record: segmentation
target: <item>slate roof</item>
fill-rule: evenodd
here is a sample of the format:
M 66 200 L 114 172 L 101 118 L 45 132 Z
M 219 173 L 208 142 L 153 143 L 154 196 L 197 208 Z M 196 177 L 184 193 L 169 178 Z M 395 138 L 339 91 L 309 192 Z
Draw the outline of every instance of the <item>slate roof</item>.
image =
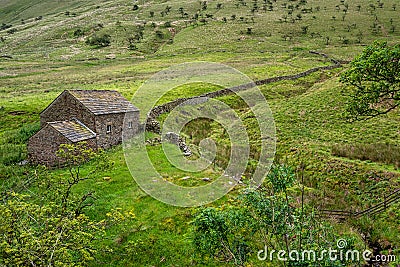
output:
M 78 120 L 71 120 L 73 121 L 68 121 L 52 122 L 48 123 L 49 125 L 61 134 L 72 142 L 74 143 L 83 141 L 91 139 L 96 137 L 96 134 L 82 123 Z
M 99 115 L 130 112 L 139 111 L 133 104 L 123 97 L 120 93 L 116 91 L 106 90 L 69 90 L 68 92 L 73 96 L 79 101 L 95 115 Z

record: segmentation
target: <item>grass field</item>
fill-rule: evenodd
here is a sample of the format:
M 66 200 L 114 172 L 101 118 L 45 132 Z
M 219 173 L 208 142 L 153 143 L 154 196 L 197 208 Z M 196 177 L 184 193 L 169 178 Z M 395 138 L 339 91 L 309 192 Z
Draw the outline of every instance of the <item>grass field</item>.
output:
M 271 0 L 272 11 L 266 1 L 207 1 L 207 8 L 203 10 L 199 1 L 80 1 L 19 1 L 0 1 L 0 87 L 0 182 L 4 191 L 27 178 L 37 167 L 16 165 L 26 158 L 26 143 L 28 138 L 39 129 L 39 113 L 65 89 L 107 89 L 120 91 L 127 99 L 131 99 L 142 84 L 156 73 L 176 64 L 196 61 L 217 62 L 235 68 L 254 80 L 298 73 L 317 66 L 331 65 L 328 59 L 309 53 L 310 49 L 320 51 L 336 59 L 349 61 L 375 40 L 386 40 L 391 44 L 398 43 L 400 32 L 400 18 L 396 0 L 315 1 L 309 0 L 303 5 L 297 1 Z M 259 87 L 273 112 L 277 131 L 277 146 L 276 161 L 285 162 L 295 168 L 304 165 L 304 184 L 306 188 L 306 203 L 318 208 L 360 211 L 380 202 L 385 195 L 399 188 L 400 183 L 399 158 L 394 152 L 400 148 L 400 119 L 398 110 L 367 121 L 347 122 L 343 115 L 347 100 L 343 93 L 346 89 L 338 80 L 346 65 L 338 69 L 319 72 L 297 80 L 276 82 Z M 122 146 L 118 146 L 106 152 L 115 166 L 111 170 L 96 174 L 95 178 L 81 183 L 75 188 L 74 195 L 94 190 L 97 200 L 85 212 L 92 220 L 103 220 L 111 209 L 134 210 L 136 220 L 129 226 L 114 226 L 107 230 L 106 239 L 95 243 L 100 248 L 108 246 L 113 248 L 113 252 L 102 251 L 92 266 L 231 266 L 231 263 L 211 261 L 201 262 L 194 254 L 191 238 L 191 222 L 198 209 L 172 207 L 155 200 L 142 191 L 131 176 L 125 162 Z M 395 203 L 383 213 L 370 218 L 342 223 L 327 220 L 339 235 L 349 235 L 361 240 L 360 235 L 369 229 L 369 243 L 380 244 L 383 253 L 391 250 L 400 259 L 400 203 Z M 173 168 L 164 156 L 160 146 L 148 146 L 148 152 L 164 179 L 186 186 L 205 184 L 202 178 L 215 178 L 221 170 L 213 166 L 202 172 L 191 175 Z M 219 124 L 196 121 L 184 128 L 188 143 L 194 147 L 204 138 L 212 137 L 221 145 L 229 141 Z M 218 97 L 238 112 L 249 132 L 253 151 L 257 155 L 259 143 L 255 120 L 249 110 L 236 95 Z M 175 89 L 161 99 L 160 103 L 183 97 L 199 95 L 220 88 L 203 84 L 189 84 Z M 369 145 L 365 160 L 349 157 L 340 157 L 332 151 L 346 150 Z M 110 34 L 111 45 L 97 49 L 87 44 L 86 38 Z M 237 194 L 239 188 L 209 206 L 228 205 Z M 253 254 L 248 266 L 266 266 Z M 66 177 L 68 170 L 49 170 L 50 175 Z M 381 162 L 371 155 L 385 153 L 389 161 Z M 220 151 L 220 163 L 225 164 L 226 151 Z M 393 150 L 381 150 L 386 145 L 390 145 Z

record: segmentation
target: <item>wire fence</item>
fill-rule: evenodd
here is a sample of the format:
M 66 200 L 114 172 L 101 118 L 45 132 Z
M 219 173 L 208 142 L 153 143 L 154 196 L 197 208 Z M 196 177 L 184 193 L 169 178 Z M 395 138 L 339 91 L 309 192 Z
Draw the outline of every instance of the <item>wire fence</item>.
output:
M 397 190 L 388 195 L 384 195 L 384 201 L 381 202 L 369 208 L 362 211 L 356 212 L 341 210 L 329 210 L 321 209 L 319 214 L 323 217 L 327 217 L 334 218 L 340 220 L 352 219 L 356 219 L 360 218 L 364 216 L 373 216 L 373 215 L 381 213 L 387 210 L 388 207 L 400 200 L 400 189 L 397 189 Z

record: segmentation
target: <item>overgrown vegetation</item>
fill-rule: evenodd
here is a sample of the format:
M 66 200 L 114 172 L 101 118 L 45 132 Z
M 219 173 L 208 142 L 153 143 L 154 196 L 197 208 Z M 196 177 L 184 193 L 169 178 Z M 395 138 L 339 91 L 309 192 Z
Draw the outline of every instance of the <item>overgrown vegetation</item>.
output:
M 111 36 L 107 34 L 102 34 L 104 35 L 96 35 L 89 37 L 86 41 L 86 43 L 92 46 L 94 46 L 98 48 L 102 47 L 106 47 L 110 45 L 111 41 Z
M 382 143 L 376 144 L 357 144 L 351 145 L 339 144 L 332 147 L 332 154 L 335 156 L 346 157 L 352 159 L 367 160 L 388 164 L 393 164 L 397 169 L 400 168 L 400 148 L 396 145 Z
M 124 213 L 118 210 L 114 210 L 107 215 L 107 219 L 100 221 L 91 220 L 84 212 L 86 208 L 90 207 L 95 199 L 94 192 L 89 192 L 83 195 L 73 194 L 74 187 L 83 181 L 92 177 L 95 172 L 103 171 L 110 166 L 104 153 L 97 154 L 92 150 L 87 148 L 85 143 L 74 145 L 62 145 L 59 154 L 66 162 L 71 176 L 64 178 L 57 177 L 44 168 L 35 170 L 31 181 L 20 181 L 31 188 L 34 192 L 20 192 L 19 187 L 15 185 L 3 188 L 1 195 L 0 214 L 0 231 L 3 237 L 0 247 L 1 254 L 0 263 L 9 266 L 51 266 L 55 265 L 70 266 L 77 266 L 86 265 L 93 261 L 98 253 L 103 252 L 96 247 L 94 241 L 104 238 L 106 228 L 116 222 L 120 223 L 124 220 L 134 219 L 135 215 L 131 212 Z M 82 165 L 91 160 L 95 163 L 95 169 L 87 170 L 85 174 L 81 173 Z
M 336 242 L 334 230 L 327 224 L 322 222 L 313 209 L 303 202 L 295 204 L 293 192 L 304 189 L 304 185 L 296 182 L 295 174 L 289 166 L 279 165 L 273 167 L 267 178 L 268 182 L 265 186 L 257 190 L 244 190 L 232 205 L 224 205 L 219 208 L 205 208 L 199 212 L 193 222 L 194 232 L 193 240 L 197 253 L 203 256 L 204 260 L 216 260 L 222 262 L 231 262 L 239 266 L 244 266 L 251 256 L 256 254 L 260 261 L 273 262 L 274 266 L 280 264 L 277 258 L 271 257 L 271 253 L 268 249 L 276 251 L 285 251 L 288 266 L 315 266 L 315 258 L 309 255 L 303 259 L 301 255 L 294 255 L 291 261 L 288 256 L 292 250 L 300 251 L 307 250 L 322 251 L 325 247 L 330 247 Z M 345 266 L 339 261 L 326 260 L 319 262 L 319 266 Z M 352 248 L 354 242 L 349 242 L 348 250 Z
M 4 132 L 0 141 L 0 164 L 8 165 L 18 163 L 26 159 L 27 155 L 26 144 L 29 138 L 35 134 L 40 128 L 39 123 L 35 123 L 29 124 L 24 125 L 20 128 L 15 130 L 11 130 Z

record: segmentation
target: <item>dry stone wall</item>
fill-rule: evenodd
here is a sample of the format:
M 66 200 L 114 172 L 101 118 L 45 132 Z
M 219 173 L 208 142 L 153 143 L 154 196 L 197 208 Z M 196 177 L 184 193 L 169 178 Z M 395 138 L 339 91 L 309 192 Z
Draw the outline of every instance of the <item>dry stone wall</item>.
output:
M 192 155 L 192 151 L 190 149 L 186 144 L 184 140 L 178 134 L 171 132 L 169 132 L 165 134 L 162 141 L 166 141 L 176 145 L 178 146 L 185 156 L 190 156 Z
M 319 55 L 330 60 L 334 64 L 329 66 L 316 67 L 300 73 L 292 75 L 279 76 L 261 80 L 254 82 L 220 90 L 203 94 L 199 96 L 187 98 L 180 98 L 162 105 L 156 106 L 149 112 L 147 121 L 146 126 L 146 131 L 153 132 L 159 134 L 161 133 L 161 128 L 160 123 L 156 120 L 161 114 L 169 113 L 178 106 L 183 104 L 188 105 L 192 105 L 198 103 L 202 103 L 209 98 L 215 98 L 231 94 L 235 92 L 249 89 L 260 85 L 264 85 L 281 81 L 288 80 L 295 80 L 309 75 L 316 72 L 326 70 L 330 70 L 338 68 L 342 66 L 342 62 L 331 58 L 326 54 L 320 52 L 314 51 L 310 51 L 311 54 Z

